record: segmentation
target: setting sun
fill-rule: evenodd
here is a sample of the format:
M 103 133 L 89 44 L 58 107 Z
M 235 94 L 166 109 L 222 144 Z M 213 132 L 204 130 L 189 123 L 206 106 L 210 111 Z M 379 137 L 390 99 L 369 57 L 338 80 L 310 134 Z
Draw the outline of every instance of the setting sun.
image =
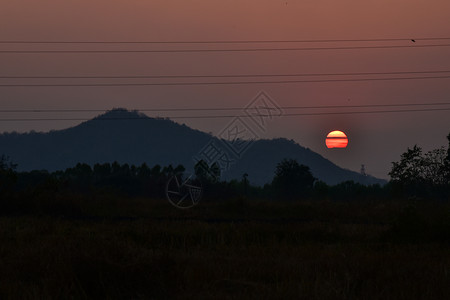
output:
M 348 139 L 345 133 L 341 131 L 333 131 L 328 134 L 326 140 L 326 144 L 327 148 L 346 148 L 348 144 Z

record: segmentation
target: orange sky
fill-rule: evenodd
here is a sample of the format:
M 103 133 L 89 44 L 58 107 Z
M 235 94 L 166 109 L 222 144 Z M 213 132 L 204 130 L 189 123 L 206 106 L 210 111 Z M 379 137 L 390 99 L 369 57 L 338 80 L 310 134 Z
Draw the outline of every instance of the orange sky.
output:
M 346 0 L 262 1 L 217 1 L 213 0 L 181 1 L 104 0 L 100 1 L 66 0 L 18 0 L 14 1 L 1 1 L 0 20 L 0 40 L 201 40 L 337 39 L 450 37 L 450 0 L 380 0 L 354 1 Z M 0 75 L 134 75 L 311 73 L 380 72 L 428 70 L 450 70 L 450 47 L 414 49 L 390 49 L 245 53 L 126 54 L 0 54 Z M 201 86 L 102 88 L 0 88 L 0 109 L 87 108 L 109 109 L 113 107 L 141 108 L 176 107 L 244 107 L 263 89 L 281 106 L 386 104 L 384 103 L 414 103 L 450 101 L 450 79 L 431 80 L 294 84 L 290 85 Z M 277 119 L 268 125 L 266 137 L 282 136 L 295 140 L 302 145 L 320 153 L 343 167 L 358 170 L 361 164 L 366 164 L 367 173 L 386 178 L 392 161 L 397 160 L 406 148 L 417 143 L 427 150 L 446 144 L 445 137 L 450 130 L 450 112 L 444 111 L 429 113 L 289 117 Z M 2 121 L 0 131 L 48 130 L 67 127 L 78 122 L 7 123 Z M 338 128 L 344 130 L 352 140 L 346 151 L 329 152 L 323 143 L 327 133 Z M 186 125 L 217 134 L 230 120 L 217 119 L 213 120 L 185 120 Z M 25 46 L 0 45 L 0 49 L 30 49 Z M 0 114 L 0 117 L 28 117 L 25 115 Z M 86 45 L 80 48 L 94 49 L 99 46 Z M 91 118 L 95 113 L 82 115 Z M 51 49 L 44 45 L 39 49 Z M 67 49 L 64 45 L 55 48 Z

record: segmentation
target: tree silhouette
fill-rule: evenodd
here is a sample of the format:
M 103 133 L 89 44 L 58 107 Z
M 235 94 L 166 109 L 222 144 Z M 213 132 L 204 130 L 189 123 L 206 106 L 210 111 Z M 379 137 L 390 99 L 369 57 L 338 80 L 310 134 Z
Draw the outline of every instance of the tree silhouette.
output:
M 221 170 L 219 164 L 216 162 L 212 164 L 210 168 L 210 176 L 211 176 L 213 181 L 218 181 L 221 175 Z
M 179 174 L 180 174 L 184 173 L 186 169 L 185 168 L 183 165 L 179 164 L 176 168 L 175 166 L 174 173 L 178 175 Z
M 244 195 L 247 196 L 248 192 L 248 188 L 249 182 L 248 177 L 248 173 L 244 173 L 242 177 L 242 181 L 241 181 L 244 186 Z
M 221 172 L 220 167 L 218 163 L 213 163 L 210 167 L 207 162 L 203 160 L 199 160 L 195 165 L 194 167 L 194 171 L 197 178 L 198 178 L 204 182 L 216 182 L 220 178 Z
M 109 177 L 111 174 L 111 166 L 109 163 L 99 164 L 98 163 L 94 165 L 93 172 L 95 177 L 99 179 L 103 179 Z
M 392 181 L 400 183 L 405 184 L 421 183 L 423 176 L 421 175 L 422 171 L 423 165 L 422 149 L 416 145 L 412 149 L 408 148 L 406 152 L 402 154 L 399 162 L 393 162 L 392 170 L 388 173 L 391 177 Z
M 406 152 L 402 154 L 399 162 L 393 162 L 392 170 L 389 174 L 393 182 L 399 183 L 405 186 L 420 185 L 443 185 L 447 183 L 446 178 L 445 165 L 448 154 L 444 148 L 435 149 L 423 154 L 421 148 L 416 145 L 412 149 L 408 148 Z
M 401 155 L 400 161 L 392 163 L 392 169 L 390 173 L 392 190 L 395 194 L 418 197 L 439 197 L 448 198 L 448 194 L 450 182 L 450 134 L 447 137 L 449 143 L 449 147 L 447 150 L 443 147 L 423 153 L 421 148 L 416 145 L 411 149 L 408 148 L 406 152 Z
M 0 158 L 0 192 L 2 192 L 9 191 L 15 184 L 17 180 L 17 176 L 15 170 L 17 166 L 17 165 L 12 163 L 8 157 L 4 155 L 3 154 Z
M 148 167 L 146 163 L 144 163 L 138 168 L 137 169 L 137 177 L 142 180 L 145 180 L 150 178 L 151 176 L 151 171 L 149 167 Z
M 450 132 L 448 136 L 447 135 L 448 142 L 447 155 L 445 159 L 444 168 L 445 176 L 447 185 L 448 184 L 450 184 Z
M 153 167 L 151 170 L 151 176 L 156 179 L 157 178 L 159 178 L 161 174 L 161 166 L 158 164 L 154 166 Z
M 450 162 L 450 132 L 448 136 L 447 135 L 448 143 L 447 155 L 446 160 L 448 162 Z
M 293 199 L 304 198 L 310 195 L 315 179 L 310 170 L 308 166 L 303 165 L 299 164 L 296 160 L 292 159 L 283 159 L 277 166 L 275 172 L 275 176 L 272 183 L 274 190 L 279 197 L 286 199 Z

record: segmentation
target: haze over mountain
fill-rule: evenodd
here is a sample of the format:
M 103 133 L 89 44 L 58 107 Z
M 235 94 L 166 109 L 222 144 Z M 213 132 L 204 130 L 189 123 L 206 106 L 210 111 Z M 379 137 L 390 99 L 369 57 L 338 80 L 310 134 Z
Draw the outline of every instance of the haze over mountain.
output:
M 150 118 L 136 111 L 128 111 L 124 109 L 115 109 L 72 128 L 44 133 L 31 132 L 22 134 L 16 133 L 5 133 L 0 135 L 0 153 L 9 156 L 13 162 L 18 164 L 18 171 L 43 170 L 55 171 L 71 167 L 80 162 L 90 164 L 118 161 L 118 162 L 139 165 L 145 162 L 150 166 L 156 165 L 183 164 L 187 170 L 192 170 L 196 160 L 200 155 L 202 149 L 212 142 L 218 145 L 223 145 L 223 141 L 209 134 L 179 124 L 167 119 Z M 334 184 L 344 181 L 351 180 L 365 184 L 386 183 L 383 180 L 341 168 L 314 152 L 292 141 L 282 138 L 270 140 L 257 140 L 253 142 L 240 158 L 235 158 L 228 171 L 223 172 L 222 178 L 227 180 L 232 178 L 241 179 L 243 174 L 247 172 L 250 183 L 262 185 L 272 180 L 277 163 L 286 158 L 296 159 L 299 163 L 309 166 L 314 176 L 329 184 Z

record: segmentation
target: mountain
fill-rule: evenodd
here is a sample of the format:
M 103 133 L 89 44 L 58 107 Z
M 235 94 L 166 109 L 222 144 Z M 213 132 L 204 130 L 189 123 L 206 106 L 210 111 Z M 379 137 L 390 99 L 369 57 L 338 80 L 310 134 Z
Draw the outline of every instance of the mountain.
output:
M 118 161 L 118 162 L 139 165 L 145 162 L 150 166 L 156 165 L 183 164 L 188 170 L 192 170 L 196 159 L 208 157 L 218 153 L 213 151 L 219 149 L 224 155 L 218 156 L 223 166 L 227 165 L 229 170 L 223 173 L 223 179 L 241 179 L 246 172 L 251 183 L 261 185 L 272 181 L 276 164 L 285 158 L 294 158 L 300 163 L 309 166 L 314 176 L 330 184 L 351 180 L 365 184 L 386 183 L 383 180 L 341 168 L 314 152 L 286 139 L 257 140 L 250 143 L 244 140 L 236 140 L 237 145 L 247 145 L 248 149 L 238 157 L 228 148 L 233 143 L 214 137 L 209 134 L 179 124 L 167 119 L 151 118 L 136 111 L 128 111 L 124 109 L 115 109 L 72 128 L 44 133 L 31 132 L 22 134 L 14 133 L 0 133 L 0 153 L 9 156 L 13 162 L 18 164 L 18 171 L 24 171 L 45 169 L 50 171 L 61 170 L 75 165 L 80 162 L 90 164 Z

